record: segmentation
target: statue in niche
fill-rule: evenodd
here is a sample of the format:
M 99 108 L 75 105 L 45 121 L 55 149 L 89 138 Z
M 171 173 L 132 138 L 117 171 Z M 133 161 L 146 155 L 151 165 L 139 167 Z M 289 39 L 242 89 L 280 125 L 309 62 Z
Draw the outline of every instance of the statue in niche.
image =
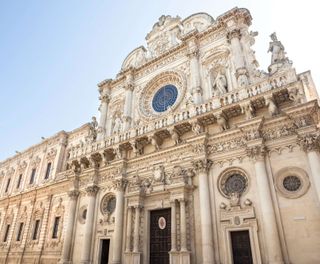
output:
M 112 125 L 112 132 L 113 134 L 118 133 L 120 133 L 122 129 L 122 120 L 120 116 L 120 114 L 116 114 L 113 120 Z
M 269 48 L 268 52 L 272 52 L 271 63 L 272 64 L 276 63 L 287 62 L 288 60 L 285 55 L 284 47 L 281 42 L 277 39 L 276 33 L 275 32 L 270 35 L 272 42 L 269 43 Z
M 226 77 L 224 73 L 224 71 L 220 70 L 219 69 L 212 85 L 213 92 L 213 96 L 219 96 L 228 92 L 228 85 Z
M 97 137 L 98 123 L 96 119 L 93 115 L 92 120 L 89 124 L 90 128 L 89 126 L 89 132 L 88 139 L 92 141 L 95 141 Z

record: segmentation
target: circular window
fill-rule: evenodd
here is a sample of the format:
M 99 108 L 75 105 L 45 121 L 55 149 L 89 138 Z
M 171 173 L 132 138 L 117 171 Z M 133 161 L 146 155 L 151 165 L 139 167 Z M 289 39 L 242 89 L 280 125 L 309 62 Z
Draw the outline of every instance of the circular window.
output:
M 235 170 L 228 170 L 227 172 L 223 173 L 219 180 L 219 188 L 221 192 L 224 196 L 228 198 L 230 197 L 232 193 L 237 193 L 241 195 L 245 192 L 246 192 L 248 185 L 248 179 L 246 175 L 243 171 L 237 169 Z
M 295 167 L 287 167 L 282 169 L 277 173 L 276 178 L 276 188 L 279 193 L 283 196 L 287 198 L 297 198 L 301 196 L 306 193 L 309 187 L 310 183 L 307 175 L 305 171 L 299 168 Z
M 176 102 L 178 94 L 178 92 L 177 88 L 173 85 L 169 84 L 170 85 L 166 85 L 159 89 L 155 94 L 152 101 L 152 105 L 153 109 L 157 112 L 164 112 Z
M 289 191 L 293 192 L 298 191 L 301 187 L 302 184 L 300 178 L 296 176 L 288 176 L 284 178 L 283 183 L 284 188 Z
M 105 196 L 102 201 L 101 206 L 101 210 L 103 214 L 112 214 L 114 212 L 116 205 L 116 198 L 113 196 Z

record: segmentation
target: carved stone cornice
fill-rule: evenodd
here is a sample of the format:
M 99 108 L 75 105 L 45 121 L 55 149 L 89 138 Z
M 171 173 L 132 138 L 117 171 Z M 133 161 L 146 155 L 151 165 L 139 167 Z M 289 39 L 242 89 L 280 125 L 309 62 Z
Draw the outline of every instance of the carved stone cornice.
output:
M 79 191 L 77 190 L 70 190 L 72 191 L 68 191 L 68 195 L 71 200 L 76 200 L 79 195 Z
M 246 152 L 247 156 L 255 162 L 255 161 L 259 161 L 264 160 L 264 158 L 267 152 L 267 148 L 262 144 L 261 145 L 257 145 L 248 147 L 246 148 Z
M 200 159 L 202 160 L 197 160 L 192 162 L 192 164 L 196 173 L 207 173 L 212 165 L 213 163 L 213 161 L 209 159 Z
M 95 185 L 91 185 L 93 186 L 88 186 L 85 190 L 88 196 L 96 196 L 97 192 L 99 191 L 99 187 Z
M 313 134 L 309 133 L 311 134 L 302 135 L 298 136 L 297 141 L 303 151 L 308 152 L 312 151 L 316 151 L 320 152 L 320 135 L 318 134 Z

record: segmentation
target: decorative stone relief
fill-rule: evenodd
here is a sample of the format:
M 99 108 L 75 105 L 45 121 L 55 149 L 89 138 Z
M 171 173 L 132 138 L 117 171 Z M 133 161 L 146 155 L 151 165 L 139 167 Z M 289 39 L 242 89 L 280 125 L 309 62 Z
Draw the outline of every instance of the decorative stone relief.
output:
M 232 206 L 237 205 L 238 205 L 239 200 L 241 195 L 242 195 L 247 191 L 249 183 L 248 177 L 244 171 L 236 168 L 232 169 L 229 169 L 221 174 L 218 180 L 218 184 L 219 190 L 223 196 L 228 198 L 231 199 Z
M 246 146 L 246 139 L 243 137 L 238 137 L 240 138 L 235 138 L 228 141 L 215 143 L 215 144 L 208 145 L 208 154 L 211 154 L 224 151 L 230 151 L 236 149 L 242 148 L 242 147 Z
M 226 115 L 224 113 L 220 112 L 221 113 L 218 113 L 214 115 L 217 121 L 217 123 L 220 129 L 220 131 L 224 131 L 228 129 L 229 129 L 229 127 Z
M 307 152 L 312 151 L 320 151 L 320 136 L 317 134 L 306 134 L 308 135 L 304 135 L 298 136 L 297 141 L 303 151 Z
M 249 158 L 250 158 L 254 161 L 263 160 L 265 156 L 267 150 L 265 146 L 263 145 L 260 145 L 256 146 L 248 147 L 246 150 L 246 152 Z

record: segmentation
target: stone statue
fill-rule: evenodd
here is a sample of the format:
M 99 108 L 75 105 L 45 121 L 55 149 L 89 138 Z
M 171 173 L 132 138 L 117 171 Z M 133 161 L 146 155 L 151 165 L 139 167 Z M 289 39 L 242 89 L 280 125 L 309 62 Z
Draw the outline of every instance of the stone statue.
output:
M 92 120 L 89 125 L 90 126 L 89 131 L 88 139 L 92 140 L 90 141 L 95 141 L 97 137 L 98 121 L 97 123 L 96 116 L 95 118 L 93 115 Z
M 230 195 L 230 206 L 232 207 L 239 206 L 240 204 L 240 194 L 236 192 L 232 192 Z
M 112 133 L 120 133 L 122 129 L 122 121 L 119 115 L 120 114 L 116 115 L 113 121 L 113 126 Z
M 219 71 L 212 85 L 213 90 L 214 92 L 214 96 L 218 96 L 228 92 L 227 88 L 228 88 L 227 80 L 224 74 L 220 71 Z
M 268 52 L 272 52 L 271 63 L 271 64 L 284 62 L 288 60 L 287 59 L 285 56 L 284 46 L 282 44 L 277 38 L 276 34 L 275 32 L 270 35 L 272 42 L 269 43 L 269 48 Z
M 279 114 L 279 111 L 277 106 L 274 101 L 274 99 L 270 97 L 266 97 L 265 100 L 265 105 L 268 106 L 268 111 L 271 116 L 275 116 L 275 115 Z
M 227 120 L 223 113 L 219 113 L 215 115 L 215 116 L 217 120 L 217 124 L 219 125 L 220 129 L 220 131 L 224 131 L 228 129 L 229 128 Z
M 169 132 L 171 136 L 171 138 L 175 143 L 175 145 L 179 145 L 177 144 L 181 143 L 180 135 L 179 134 L 175 128 L 171 128 L 173 129 L 169 129 Z
M 248 120 L 252 119 L 255 115 L 254 108 L 252 106 L 251 102 L 250 102 L 243 104 L 241 107 L 241 113 L 244 113 L 246 117 L 246 120 Z

